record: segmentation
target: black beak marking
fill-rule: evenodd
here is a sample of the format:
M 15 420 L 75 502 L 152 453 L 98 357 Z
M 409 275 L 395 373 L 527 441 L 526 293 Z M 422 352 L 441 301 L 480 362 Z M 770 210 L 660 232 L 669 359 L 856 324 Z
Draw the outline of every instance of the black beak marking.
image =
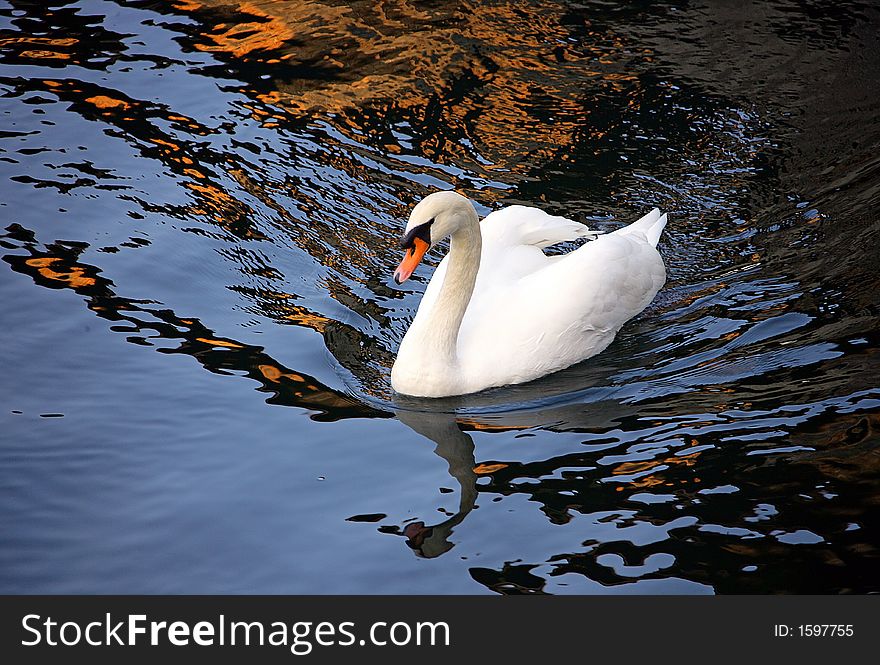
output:
M 417 237 L 430 246 L 431 242 L 430 237 L 430 229 L 434 220 L 432 219 L 411 229 L 404 235 L 400 242 L 401 249 L 409 250 L 414 248 L 414 241 Z

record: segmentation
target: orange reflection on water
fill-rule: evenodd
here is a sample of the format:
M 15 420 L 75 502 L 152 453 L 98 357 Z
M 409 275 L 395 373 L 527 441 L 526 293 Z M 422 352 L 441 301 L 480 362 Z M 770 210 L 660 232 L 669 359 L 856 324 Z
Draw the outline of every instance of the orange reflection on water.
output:
M 19 53 L 19 56 L 23 58 L 34 59 L 68 59 L 70 58 L 69 54 L 55 51 L 45 50 L 26 50 Z
M 237 9 L 241 14 L 253 16 L 259 20 L 231 24 L 219 23 L 214 26 L 214 31 L 204 34 L 213 44 L 197 44 L 196 48 L 213 53 L 219 51 L 229 53 L 237 57 L 242 57 L 254 51 L 278 49 L 295 36 L 287 25 L 276 17 L 264 12 L 252 2 L 245 2 L 238 5 Z M 176 7 L 190 11 L 200 8 L 196 3 L 188 3 L 189 7 Z
M 204 27 L 196 48 L 236 58 L 254 58 L 269 65 L 282 62 L 314 73 L 310 75 L 278 73 L 273 91 L 250 91 L 267 109 L 247 105 L 255 117 L 273 127 L 281 108 L 294 117 L 337 114 L 333 124 L 345 134 L 361 139 L 372 132 L 364 111 L 371 117 L 396 114 L 418 125 L 430 124 L 435 130 L 421 133 L 420 152 L 440 164 L 467 164 L 480 170 L 502 169 L 521 173 L 553 156 L 564 157 L 582 133 L 592 104 L 582 80 L 595 77 L 608 89 L 627 97 L 629 106 L 638 106 L 641 94 L 638 77 L 629 71 L 628 60 L 648 58 L 649 50 L 632 45 L 617 35 L 588 30 L 585 38 L 572 47 L 569 28 L 560 21 L 567 8 L 550 4 L 524 10 L 515 3 L 496 5 L 489 11 L 475 3 L 418 8 L 405 1 L 336 3 L 324 2 L 247 2 L 232 6 L 222 0 L 209 0 L 177 7 L 192 14 Z M 459 140 L 467 136 L 482 156 L 478 166 L 469 150 Z M 386 153 L 400 153 L 400 147 L 384 141 Z
M 482 421 L 469 417 L 467 418 L 457 418 L 456 421 L 463 431 L 474 430 L 488 432 L 497 432 L 518 431 L 528 429 L 533 425 L 518 424 L 514 425 L 507 425 L 497 422 Z
M 196 341 L 204 343 L 214 347 L 221 347 L 235 349 L 240 349 L 244 348 L 242 345 L 228 340 L 223 340 L 210 338 L 198 337 L 194 340 Z
M 63 50 L 78 44 L 79 40 L 75 38 L 58 38 L 31 36 L 23 37 L 8 37 L 0 38 L 0 49 L 9 48 L 13 49 L 17 46 L 34 47 L 37 48 L 26 48 L 16 53 L 17 58 L 40 60 L 53 59 L 68 60 L 71 56 Z
M 16 272 L 28 275 L 38 284 L 52 288 L 72 289 L 85 298 L 87 307 L 98 316 L 115 323 L 126 321 L 125 333 L 137 333 L 128 339 L 143 344 L 147 335 L 151 339 L 179 340 L 178 348 L 163 346 L 158 349 L 166 353 L 184 353 L 190 355 L 212 372 L 226 373 L 232 368 L 261 383 L 261 390 L 272 394 L 268 402 L 301 407 L 313 411 L 315 419 L 330 420 L 352 417 L 391 417 L 389 413 L 376 410 L 303 374 L 292 371 L 276 361 L 260 347 L 221 337 L 203 325 L 198 319 L 178 317 L 170 309 L 145 307 L 140 302 L 128 300 L 115 294 L 113 282 L 102 276 L 99 268 L 76 260 L 86 245 L 70 247 L 58 245 L 37 248 L 35 241 L 9 243 L 10 235 L 0 234 L 9 249 L 22 243 L 30 255 L 8 254 L 3 257 Z M 13 224 L 15 230 L 26 236 L 27 232 Z
M 310 328 L 320 333 L 324 333 L 326 327 L 330 321 L 328 318 L 310 311 L 304 307 L 285 303 L 280 306 L 282 310 L 286 312 L 283 316 L 284 319 L 297 325 Z
M 503 469 L 508 467 L 508 464 L 500 463 L 491 464 L 481 463 L 473 468 L 473 472 L 478 475 L 487 475 Z
M 87 98 L 86 97 L 85 101 L 93 104 L 97 107 L 101 109 L 115 108 L 120 107 L 125 108 L 129 108 L 129 104 L 125 101 L 112 98 L 105 95 L 99 95 Z
M 64 266 L 61 257 L 36 257 L 25 260 L 26 265 L 37 268 L 39 274 L 43 277 L 47 279 L 68 284 L 74 288 L 90 287 L 95 285 L 96 281 L 94 277 L 86 276 L 84 267 L 76 265 Z
M 74 38 L 52 38 L 44 37 L 29 36 L 25 37 L 12 37 L 0 38 L 0 47 L 18 43 L 53 46 L 71 46 L 77 44 L 78 40 Z
M 653 473 L 629 480 L 627 484 L 636 488 L 647 488 L 662 485 L 670 486 L 677 483 L 668 482 L 662 473 L 670 467 L 690 467 L 695 466 L 702 451 L 698 450 L 691 453 L 686 453 L 687 447 L 676 454 L 667 455 L 661 458 L 654 459 L 623 462 L 615 466 L 610 473 L 615 476 L 623 476 L 641 473 L 657 469 Z M 679 485 L 689 483 L 699 483 L 700 479 L 696 477 L 686 478 L 676 473 L 676 481 Z M 700 445 L 697 439 L 691 439 L 689 447 Z

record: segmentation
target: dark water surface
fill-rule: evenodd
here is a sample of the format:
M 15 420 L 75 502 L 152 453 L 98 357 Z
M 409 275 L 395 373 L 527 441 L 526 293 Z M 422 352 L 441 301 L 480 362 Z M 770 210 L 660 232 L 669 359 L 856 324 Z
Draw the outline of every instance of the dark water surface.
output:
M 18 1 L 0 1 L 0 364 L 0 592 L 531 593 L 827 593 L 880 591 L 880 361 L 880 260 L 880 12 L 872 3 L 787 0 L 754 3 L 430 2 Z M 661 247 L 669 284 L 603 355 L 533 384 L 438 402 L 395 399 L 388 384 L 390 364 L 430 273 L 398 287 L 389 278 L 399 259 L 396 240 L 413 202 L 437 188 L 455 188 L 473 198 L 482 214 L 509 203 L 527 203 L 610 231 L 657 205 L 671 216 Z

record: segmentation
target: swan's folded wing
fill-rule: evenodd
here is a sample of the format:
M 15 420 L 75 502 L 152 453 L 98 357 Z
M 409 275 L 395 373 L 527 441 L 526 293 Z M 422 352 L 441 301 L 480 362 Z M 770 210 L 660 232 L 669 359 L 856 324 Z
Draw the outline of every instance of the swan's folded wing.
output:
M 647 306 L 665 281 L 665 269 L 658 253 L 645 239 L 609 234 L 587 244 L 503 289 L 484 294 L 476 293 L 462 323 L 459 339 L 459 352 L 465 362 L 481 373 L 504 372 L 517 378 L 533 377 L 568 366 L 603 350 L 612 340 L 621 326 Z
M 539 208 L 517 205 L 513 205 L 494 212 L 485 217 L 481 224 L 483 242 L 508 246 L 524 245 L 545 248 L 563 242 L 571 241 L 581 238 L 594 238 L 598 232 L 591 230 L 585 225 L 563 217 L 550 215 Z
M 647 306 L 665 282 L 666 276 L 662 259 L 655 249 L 642 238 L 609 234 L 566 255 L 559 261 L 527 278 L 523 288 L 534 296 L 539 293 L 553 293 L 554 297 L 548 302 L 546 315 L 556 320 L 568 320 L 574 324 L 593 329 L 616 330 L 625 322 Z

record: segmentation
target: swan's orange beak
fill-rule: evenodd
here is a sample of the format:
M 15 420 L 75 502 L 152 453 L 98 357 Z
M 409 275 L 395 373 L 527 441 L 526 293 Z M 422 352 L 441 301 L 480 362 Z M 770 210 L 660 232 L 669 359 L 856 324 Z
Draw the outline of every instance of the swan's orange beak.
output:
M 394 279 L 397 284 L 401 284 L 410 277 L 428 250 L 431 245 L 420 238 L 416 237 L 413 240 L 413 245 L 409 248 L 400 264 L 394 273 Z

